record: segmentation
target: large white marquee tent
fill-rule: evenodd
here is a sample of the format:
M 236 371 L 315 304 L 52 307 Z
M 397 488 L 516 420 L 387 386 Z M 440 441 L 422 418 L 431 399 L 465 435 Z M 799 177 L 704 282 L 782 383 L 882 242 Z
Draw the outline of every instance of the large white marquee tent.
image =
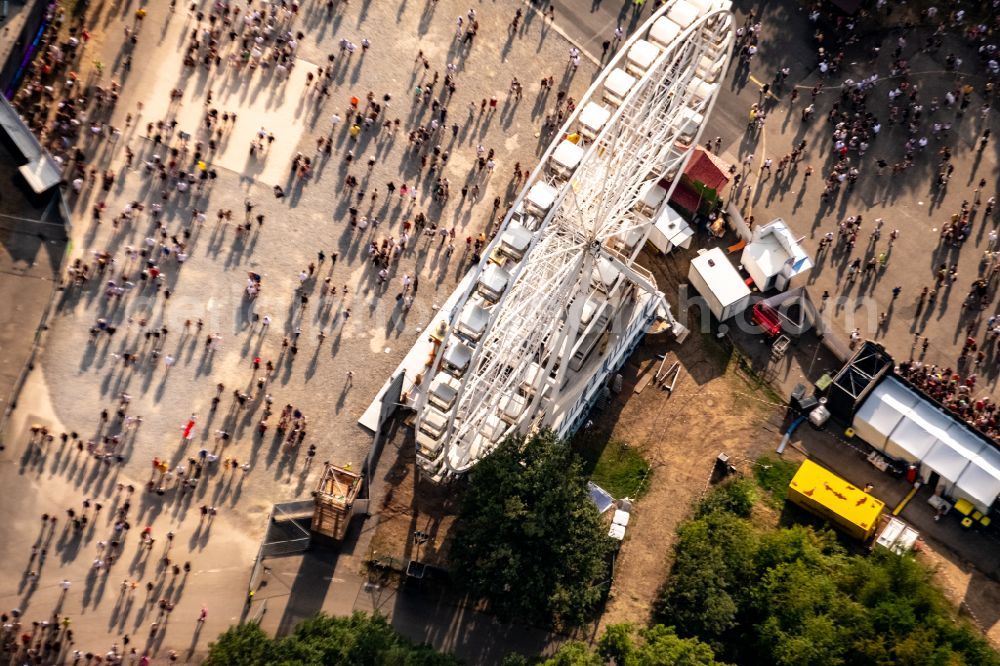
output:
M 926 398 L 893 377 L 888 377 L 877 385 L 855 413 L 852 426 L 858 436 L 886 455 L 919 465 L 921 478 L 925 484 L 935 479 L 935 490 L 953 497 L 966 499 L 984 513 L 988 512 L 1000 493 L 1000 451 L 957 419 L 943 411 Z

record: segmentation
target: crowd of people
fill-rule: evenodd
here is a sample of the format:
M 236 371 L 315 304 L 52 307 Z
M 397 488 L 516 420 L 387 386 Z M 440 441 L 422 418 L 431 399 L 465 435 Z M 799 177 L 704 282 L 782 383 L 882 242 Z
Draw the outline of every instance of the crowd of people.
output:
M 942 367 L 932 364 L 926 364 L 917 358 L 900 363 L 897 368 L 897 372 L 914 386 L 930 397 L 937 401 L 954 414 L 1000 444 L 1000 420 L 997 413 L 997 404 L 993 398 L 979 390 L 977 395 L 977 377 L 975 373 L 965 374 L 956 371 L 950 367 Z
M 270 190 L 279 201 L 319 180 L 328 160 L 339 161 L 336 192 L 325 194 L 340 203 L 346 214 L 333 222 L 349 232 L 371 295 L 393 294 L 404 312 L 411 308 L 421 280 L 400 262 L 407 254 L 439 251 L 446 266 L 465 236 L 464 262 L 476 263 L 507 208 L 511 189 L 528 178 L 529 169 L 504 165 L 498 149 L 470 138 L 471 131 L 516 110 L 527 85 L 514 76 L 504 100 L 494 94 L 456 103 L 470 75 L 463 65 L 482 27 L 475 9 L 457 17 L 449 56 L 437 64 L 420 49 L 412 62 L 413 88 L 408 100 L 369 90 L 335 101 L 349 65 L 377 50 L 369 39 L 340 39 L 321 65 L 306 63 L 298 57 L 308 40 L 298 2 L 218 0 L 205 7 L 190 5 L 182 48 L 182 73 L 250 83 L 252 77 L 273 91 L 285 91 L 296 68 L 306 68 L 304 102 L 321 121 L 314 151 L 301 148 L 287 166 L 289 179 Z M 126 26 L 121 58 L 111 73 L 97 60 L 87 66 L 89 34 L 85 22 L 53 4 L 50 25 L 13 103 L 60 164 L 72 203 L 88 213 L 94 229 L 110 220 L 112 234 L 103 247 L 72 258 L 63 284 L 65 304 L 88 295 L 103 295 L 89 329 L 90 345 L 110 352 L 109 379 L 126 388 L 132 376 L 166 375 L 178 360 L 165 346 L 169 335 L 216 353 L 223 335 L 190 318 L 179 333 L 169 331 L 163 316 L 181 272 L 195 254 L 221 173 L 218 158 L 235 137 L 255 165 L 266 164 L 285 137 L 280 127 L 260 127 L 236 138 L 238 114 L 214 102 L 210 84 L 186 102 L 184 89 L 173 89 L 165 116 L 148 121 L 141 103 L 125 114 L 122 128 L 112 123 L 149 17 L 141 7 Z M 990 30 L 970 23 L 960 12 L 925 12 L 923 25 L 906 25 L 895 35 L 887 73 L 840 80 L 848 48 L 859 39 L 856 19 L 826 16 L 822 3 L 809 16 L 815 25 L 816 69 L 823 79 L 804 94 L 788 84 L 789 67 L 779 68 L 761 88 L 749 112 L 747 134 L 754 144 L 777 104 L 788 103 L 801 124 L 826 123 L 831 149 L 819 171 L 824 211 L 849 194 L 860 178 L 900 175 L 918 164 L 934 163 L 938 201 L 950 185 L 956 129 L 960 123 L 979 123 L 977 150 L 985 150 L 991 138 L 987 124 L 998 67 Z M 316 339 L 322 346 L 327 327 L 348 324 L 357 287 L 333 281 L 339 253 L 316 246 L 316 259 L 301 271 L 293 294 L 291 319 L 276 362 L 253 354 L 245 390 L 236 389 L 212 443 L 195 452 L 155 456 L 143 498 L 184 512 L 199 502 L 198 534 L 207 535 L 229 487 L 245 483 L 259 462 L 230 448 L 250 423 L 248 435 L 262 441 L 273 426 L 273 444 L 290 470 L 301 457 L 307 472 L 318 445 L 303 446 L 309 422 L 302 409 L 288 402 L 275 417 L 272 381 L 277 370 L 294 363 L 311 298 L 318 291 L 320 311 L 329 314 L 340 298 L 335 317 L 317 317 Z M 173 532 L 168 532 L 154 573 L 145 581 L 150 633 L 144 649 L 123 634 L 104 655 L 78 652 L 68 616 L 58 611 L 27 626 L 20 608 L 3 615 L 3 650 L 39 664 L 69 656 L 86 663 L 147 663 L 180 596 L 178 585 L 192 570 L 172 560 Z M 155 542 L 152 525 L 135 531 L 129 518 L 134 485 L 119 484 L 110 502 L 86 498 L 81 509 L 69 508 L 61 536 L 55 541 L 57 517 L 46 515 L 24 573 L 25 602 L 37 586 L 50 548 L 73 542 L 91 545 L 94 557 L 87 583 L 110 576 L 129 542 L 139 562 L 150 557 Z M 102 410 L 94 436 L 55 435 L 38 425 L 27 444 L 37 461 L 51 455 L 88 456 L 105 471 L 128 463 L 143 417 L 128 413 L 132 397 L 120 390 L 114 411 Z M 893 222 L 854 213 L 822 233 L 820 252 L 832 251 L 848 273 L 843 289 L 852 289 L 856 278 L 874 288 L 901 233 Z M 926 94 L 909 69 L 913 52 L 942 49 L 942 34 L 957 27 L 980 56 L 985 85 L 959 84 L 939 98 Z M 911 360 L 901 365 L 900 373 L 975 426 L 1000 438 L 992 400 L 974 397 L 976 376 Z M 788 186 L 800 177 L 804 188 L 815 169 L 806 162 L 807 140 L 801 139 L 784 155 L 748 155 L 733 179 L 733 197 L 743 195 L 746 212 L 752 192 L 771 179 Z M 547 74 L 537 83 L 538 137 L 550 140 L 577 103 L 568 89 L 582 58 L 573 46 L 562 82 Z M 982 181 L 941 230 L 944 244 L 963 243 L 977 211 L 991 217 L 996 199 Z M 226 207 L 217 208 L 214 237 L 235 227 L 234 246 L 259 233 L 267 218 L 247 197 L 242 222 Z M 736 76 L 748 73 L 757 56 L 762 23 L 752 11 L 737 31 Z M 477 206 L 485 198 L 493 203 L 482 232 L 467 233 L 443 208 Z M 140 182 L 142 195 L 109 213 L 112 191 L 121 178 Z M 383 177 L 388 150 L 405 137 L 399 174 Z M 267 338 L 272 316 L 253 314 L 247 337 Z M 184 104 L 202 105 L 196 127 L 183 127 L 178 113 Z M 903 127 L 907 137 L 897 148 L 879 141 L 885 127 Z M 959 271 L 955 264 L 934 275 L 929 298 Z M 252 302 L 262 290 L 261 272 L 247 277 L 246 298 Z M 122 581 L 120 604 L 127 605 L 141 578 Z M 180 439 L 182 449 L 190 443 L 199 418 L 193 414 Z M 625 37 L 620 27 L 604 44 L 602 58 Z M 213 415 L 227 394 L 220 381 L 210 402 Z M 960 363 L 983 363 L 980 349 L 964 351 Z M 824 117 L 816 112 L 818 101 L 838 94 Z M 507 29 L 516 36 L 524 11 L 518 7 Z M 333 3 L 321 3 L 325 22 L 338 10 Z M 947 56 L 948 68 L 961 67 L 960 57 Z M 121 142 L 125 168 L 115 167 Z M 346 391 L 353 385 L 354 371 L 347 371 Z M 874 62 L 882 56 L 875 46 L 868 55 Z M 142 312 L 129 310 L 141 298 Z M 214 499 L 202 499 L 214 484 Z M 877 12 L 892 8 L 879 0 Z
M 856 204 L 852 195 L 861 177 L 875 180 L 875 199 L 886 199 L 900 184 L 900 177 L 917 168 L 932 170 L 931 209 L 943 207 L 959 158 L 970 154 L 978 163 L 991 141 L 991 123 L 998 72 L 996 35 L 985 17 L 971 18 L 957 2 L 924 9 L 917 21 L 901 19 L 889 38 L 866 47 L 870 71 L 845 77 L 842 72 L 847 50 L 861 51 L 862 26 L 886 22 L 896 6 L 880 0 L 871 11 L 849 16 L 819 2 L 808 13 L 814 27 L 815 69 L 821 79 L 811 87 L 787 87 L 788 67 L 780 68 L 760 86 L 758 100 L 750 109 L 746 137 L 751 151 L 758 145 L 768 114 L 781 104 L 789 105 L 788 116 L 801 122 L 800 136 L 817 123 L 823 123 L 821 146 L 830 146 L 816 168 L 821 185 L 819 218 Z M 955 369 L 924 365 L 931 341 L 919 329 L 902 372 L 919 388 L 989 436 L 1000 439 L 987 387 L 979 387 L 980 397 L 975 397 L 977 373 L 984 373 L 993 356 L 986 353 L 996 336 L 994 318 L 982 314 L 992 300 L 1000 273 L 995 257 L 997 235 L 995 213 L 997 197 L 986 177 L 973 173 L 960 203 L 951 211 L 937 212 L 940 243 L 925 286 L 911 295 L 916 303 L 916 319 L 929 310 L 959 280 L 960 262 L 957 250 L 980 228 L 989 232 L 986 256 L 976 255 L 978 264 L 960 269 L 973 275 L 967 298 L 952 300 L 961 311 L 960 328 L 965 330 L 966 343 L 957 354 Z M 844 299 L 856 288 L 858 294 L 879 293 L 884 299 L 874 330 L 853 329 L 848 338 L 852 349 L 865 337 L 884 336 L 891 323 L 892 306 L 901 296 L 904 286 L 880 284 L 905 225 L 888 209 L 880 216 L 856 212 L 837 218 L 834 230 L 819 229 L 818 258 L 826 256 L 841 275 L 835 295 Z M 773 175 L 778 187 L 807 189 L 814 167 L 803 160 L 808 140 L 801 138 L 784 156 L 746 154 L 739 174 L 734 166 L 732 199 L 742 196 L 742 209 L 752 227 L 750 199 Z M 751 11 L 737 31 L 737 77 L 748 71 L 756 56 L 760 23 Z M 945 87 L 912 71 L 911 60 L 918 54 L 941 58 L 947 71 L 956 73 Z M 978 62 L 966 64 L 955 53 L 944 51 L 948 35 L 959 37 L 978 55 Z M 959 135 L 974 135 L 972 150 L 964 151 Z M 985 322 L 988 340 L 979 346 L 974 338 Z M 824 117 L 816 112 L 820 101 L 827 110 Z M 885 132 L 893 131 L 893 140 L 886 143 Z M 823 291 L 824 310 L 831 294 Z
M 210 206 L 220 174 L 219 158 L 233 139 L 248 139 L 250 161 L 266 164 L 283 138 L 282 128 L 261 126 L 245 137 L 237 136 L 238 113 L 215 102 L 211 84 L 199 89 L 192 101 L 181 87 L 170 89 L 166 115 L 152 119 L 141 101 L 127 111 L 118 108 L 132 72 L 133 56 L 151 29 L 144 6 L 126 18 L 121 56 L 111 68 L 93 59 L 86 20 L 53 3 L 48 27 L 12 103 L 62 167 L 69 205 L 89 216 L 92 233 L 103 227 L 99 248 L 76 254 L 67 265 L 60 308 L 94 300 L 98 309 L 88 325 L 91 349 L 111 359 L 104 371 L 118 398 L 115 407 L 101 410 L 94 435 L 53 434 L 39 424 L 27 445 L 38 469 L 53 457 L 74 455 L 103 479 L 127 469 L 144 419 L 130 412 L 133 397 L 126 392 L 133 378 L 166 377 L 182 355 L 168 348 L 167 339 L 202 347 L 209 357 L 222 345 L 222 335 L 197 318 L 186 319 L 179 331 L 167 326 L 167 311 L 183 268 L 190 264 L 206 231 L 208 209 L 217 209 L 213 239 L 233 226 L 237 244 L 265 225 L 258 202 L 246 198 L 244 220 L 235 220 L 230 208 Z M 352 231 L 372 294 L 392 293 L 404 312 L 412 306 L 422 278 L 408 269 L 397 275 L 403 256 L 440 250 L 446 267 L 466 231 L 443 215 L 443 208 L 458 199 L 458 210 L 480 204 L 488 188 L 503 190 L 506 183 L 491 183 L 501 169 L 515 186 L 528 176 L 520 163 L 504 169 L 498 150 L 468 137 L 517 109 L 526 87 L 515 76 L 504 100 L 495 95 L 457 104 L 453 101 L 469 75 L 463 65 L 481 28 L 474 8 L 460 18 L 447 60 L 436 67 L 421 49 L 414 60 L 412 98 L 399 100 L 389 93 L 350 94 L 345 108 L 332 101 L 352 58 L 364 58 L 374 47 L 367 37 L 358 45 L 345 37 L 320 66 L 298 58 L 306 39 L 299 3 L 222 1 L 188 8 L 182 52 L 183 75 L 259 82 L 283 95 L 295 68 L 306 67 L 304 99 L 317 116 L 330 119 L 313 152 L 299 149 L 289 165 L 289 182 L 273 185 L 277 200 L 315 181 L 329 159 L 339 157 L 342 187 L 331 195 L 344 203 L 346 215 L 335 223 Z M 138 608 L 135 628 L 144 617 L 149 629 L 144 645 L 121 631 L 106 653 L 81 651 L 61 602 L 50 616 L 27 624 L 21 607 L 3 616 L 2 652 L 30 663 L 148 663 L 162 638 L 192 565 L 173 561 L 174 532 L 165 533 L 162 556 L 154 557 L 153 523 L 136 530 L 150 506 L 172 507 L 182 521 L 189 511 L 199 518 L 195 535 L 204 540 L 231 489 L 247 483 L 260 459 L 238 460 L 233 444 L 245 434 L 259 441 L 270 435 L 290 476 L 298 458 L 304 475 L 319 451 L 316 442 L 303 446 L 309 421 L 301 409 L 289 403 L 276 412 L 271 388 L 276 369 L 294 362 L 310 297 L 319 289 L 320 309 L 326 313 L 341 299 L 333 323 L 347 324 L 357 286 L 332 282 L 339 252 L 318 248 L 292 296 L 293 313 L 276 362 L 254 356 L 247 390 L 237 389 L 212 442 L 188 452 L 200 419 L 192 414 L 179 440 L 180 451 L 153 456 L 148 478 L 135 484 L 119 483 L 115 493 L 70 509 L 58 537 L 55 516 L 46 516 L 24 573 L 22 607 L 39 585 L 50 550 L 90 549 L 94 557 L 83 585 L 90 590 L 113 576 L 129 549 L 136 553 L 117 603 L 124 616 Z M 566 90 L 581 62 L 579 51 L 571 52 L 563 82 L 543 76 L 537 92 L 543 119 L 540 131 L 551 134 L 576 104 Z M 476 262 L 504 213 L 511 188 L 487 201 L 485 231 L 468 234 L 462 261 Z M 399 176 L 380 181 L 378 173 L 399 136 L 405 138 Z M 123 204 L 113 204 L 115 187 L 138 180 L 140 194 Z M 272 316 L 253 314 L 248 335 L 266 339 Z M 252 301 L 262 290 L 262 273 L 248 273 L 247 298 Z M 195 126 L 185 126 L 180 112 L 186 104 L 202 105 Z M 226 389 L 220 381 L 215 388 L 210 412 L 218 411 Z M 452 165 L 459 152 L 471 166 L 465 174 Z M 135 590 L 145 584 L 145 602 L 133 601 Z M 322 4 L 328 18 L 338 10 L 332 2 Z M 140 488 L 139 516 L 132 504 L 136 487 Z M 167 22 L 183 12 L 172 3 Z M 315 334 L 321 346 L 327 332 L 323 325 Z M 345 391 L 353 385 L 354 371 L 347 371 Z M 153 572 L 143 575 L 149 559 L 157 559 Z M 514 31 L 524 11 L 516 9 Z M 63 600 L 73 583 L 63 582 Z

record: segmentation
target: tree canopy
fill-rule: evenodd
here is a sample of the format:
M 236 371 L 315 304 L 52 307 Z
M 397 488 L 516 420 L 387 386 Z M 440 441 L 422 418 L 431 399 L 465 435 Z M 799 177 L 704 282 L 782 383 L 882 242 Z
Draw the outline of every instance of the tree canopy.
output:
M 321 613 L 300 623 L 289 637 L 272 639 L 256 624 L 251 623 L 232 627 L 211 644 L 209 654 L 204 662 L 205 666 L 276 666 L 457 666 L 460 662 L 453 657 L 438 653 L 428 646 L 417 646 L 404 639 L 392 628 L 384 617 L 356 613 L 349 617 L 332 617 Z
M 569 447 L 548 431 L 529 438 L 509 438 L 490 456 L 475 466 L 462 506 L 451 553 L 452 567 L 461 583 L 475 596 L 489 600 L 493 610 L 504 619 L 564 626 L 577 625 L 592 617 L 603 599 L 610 576 L 609 558 L 614 546 L 601 519 L 587 495 L 585 478 L 578 460 Z
M 673 629 L 659 624 L 637 631 L 629 624 L 608 625 L 597 644 L 596 651 L 580 641 L 570 641 L 563 644 L 553 656 L 539 662 L 539 666 L 604 666 L 609 663 L 618 666 L 727 666 L 716 660 L 712 648 L 695 638 L 680 638 Z M 530 663 L 527 659 L 514 658 L 505 662 L 503 666 L 520 666 Z
M 928 570 L 912 557 L 877 552 L 869 556 L 849 554 L 831 530 L 817 531 L 804 525 L 765 530 L 753 524 L 746 507 L 746 491 L 730 484 L 710 494 L 699 506 L 695 518 L 679 528 L 671 573 L 657 604 L 656 620 L 676 627 L 679 636 L 697 638 L 710 644 L 718 656 L 736 664 L 774 664 L 778 666 L 829 666 L 925 664 L 1000 666 L 1000 658 L 971 626 L 959 620 L 932 581 Z

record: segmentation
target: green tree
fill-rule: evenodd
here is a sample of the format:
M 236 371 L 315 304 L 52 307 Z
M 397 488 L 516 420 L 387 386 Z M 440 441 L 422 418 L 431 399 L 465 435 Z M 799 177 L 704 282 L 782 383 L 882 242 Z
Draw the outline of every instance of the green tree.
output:
M 349 617 L 332 617 L 321 613 L 300 623 L 290 636 L 280 639 L 271 639 L 254 623 L 231 628 L 225 632 L 211 645 L 209 654 L 204 663 L 209 666 L 271 666 L 276 664 L 292 666 L 455 666 L 460 662 L 451 656 L 438 653 L 428 646 L 412 644 L 401 637 L 383 616 L 357 613 Z
M 689 522 L 679 529 L 672 569 L 655 610 L 656 619 L 663 624 L 675 626 L 680 636 L 700 638 L 721 653 L 726 643 L 738 639 L 734 634 L 740 629 L 742 609 L 746 607 L 746 596 L 750 590 L 747 573 L 753 570 L 757 536 L 747 521 L 725 511 L 720 511 Z
M 267 664 L 270 660 L 270 650 L 272 642 L 265 632 L 255 623 L 251 623 L 231 627 L 210 644 L 210 653 L 204 662 L 205 666 L 228 666 L 232 664 L 240 664 L 246 666 L 253 666 Z
M 755 497 L 742 481 L 719 486 L 696 505 L 696 517 L 679 527 L 670 575 L 657 602 L 656 620 L 676 627 L 677 637 L 656 626 L 640 633 L 642 640 L 632 641 L 631 631 L 621 630 L 606 639 L 601 654 L 627 666 L 685 663 L 678 654 L 697 664 L 699 659 L 713 658 L 697 640 L 687 652 L 671 652 L 681 640 L 696 639 L 707 642 L 718 656 L 740 665 L 811 666 L 894 666 L 901 664 L 936 666 L 1000 666 L 1000 657 L 968 623 L 961 621 L 933 583 L 930 571 L 913 558 L 886 553 L 850 556 L 831 529 L 817 531 L 805 525 L 771 530 L 754 526 L 749 518 Z
M 746 479 L 734 479 L 723 483 L 716 487 L 699 502 L 696 513 L 698 517 L 720 512 L 727 512 L 742 517 L 749 516 L 756 498 L 755 485 Z
M 725 666 L 720 662 L 716 661 L 714 652 L 710 646 L 694 638 L 679 638 L 673 628 L 662 625 L 655 625 L 642 631 L 642 644 L 627 656 L 623 666 Z
M 579 462 L 568 447 L 547 431 L 529 439 L 509 438 L 472 473 L 462 506 L 451 553 L 452 570 L 460 573 L 459 580 L 477 597 L 489 600 L 494 611 L 504 619 L 567 626 L 577 625 L 593 616 L 603 598 L 610 574 L 609 561 L 614 542 L 606 535 L 607 529 L 587 495 L 586 484 Z
M 575 641 L 568 641 L 560 646 L 558 650 L 552 657 L 541 662 L 539 666 L 604 666 L 604 661 L 596 654 L 591 649 L 586 643 Z
M 620 666 L 624 665 L 633 651 L 633 627 L 629 624 L 613 624 L 607 626 L 604 633 L 598 641 L 598 653 L 605 662 L 614 663 Z

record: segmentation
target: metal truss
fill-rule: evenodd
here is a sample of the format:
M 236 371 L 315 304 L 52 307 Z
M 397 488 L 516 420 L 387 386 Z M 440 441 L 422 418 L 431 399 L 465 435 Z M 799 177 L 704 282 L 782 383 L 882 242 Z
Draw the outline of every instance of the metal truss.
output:
M 442 371 L 441 360 L 463 311 L 506 231 L 526 219 L 526 198 L 533 185 L 544 181 L 559 194 L 534 228 L 532 240 L 523 257 L 512 267 L 507 287 L 497 302 L 488 307 L 490 323 L 475 345 L 469 366 L 460 379 L 457 399 L 449 411 L 441 448 L 431 457 L 418 456 L 419 463 L 435 481 L 465 472 L 496 445 L 482 434 L 497 422 L 503 402 L 521 391 L 531 364 L 539 365 L 541 378 L 556 377 L 551 387 L 556 394 L 565 383 L 570 352 L 581 330 L 583 304 L 595 288 L 592 276 L 600 260 L 619 267 L 628 281 L 662 301 L 650 274 L 633 264 L 657 215 L 668 202 L 695 147 L 726 71 L 732 45 L 734 19 L 725 0 L 672 0 L 655 12 L 618 51 L 569 116 L 522 189 L 450 313 L 449 325 L 426 376 Z M 599 130 L 588 138 L 579 134 L 580 115 L 590 100 L 601 104 L 604 86 L 611 71 L 630 67 L 629 52 L 640 40 L 650 40 L 654 24 L 680 4 L 699 6 L 699 15 L 667 44 L 655 44 L 660 52 Z M 545 405 L 558 397 L 538 390 L 526 397 L 527 406 L 507 430 L 525 432 L 530 425 L 545 422 Z M 549 168 L 554 153 L 569 135 L 585 152 L 570 175 Z M 644 188 L 652 183 L 665 183 L 666 195 L 652 216 L 640 206 Z M 415 405 L 419 422 L 432 407 L 426 403 L 429 389 L 421 392 Z M 641 240 L 624 256 L 616 250 L 627 235 L 636 233 Z M 693 132 L 690 127 L 692 116 L 703 119 Z M 701 83 L 715 84 L 707 95 Z

